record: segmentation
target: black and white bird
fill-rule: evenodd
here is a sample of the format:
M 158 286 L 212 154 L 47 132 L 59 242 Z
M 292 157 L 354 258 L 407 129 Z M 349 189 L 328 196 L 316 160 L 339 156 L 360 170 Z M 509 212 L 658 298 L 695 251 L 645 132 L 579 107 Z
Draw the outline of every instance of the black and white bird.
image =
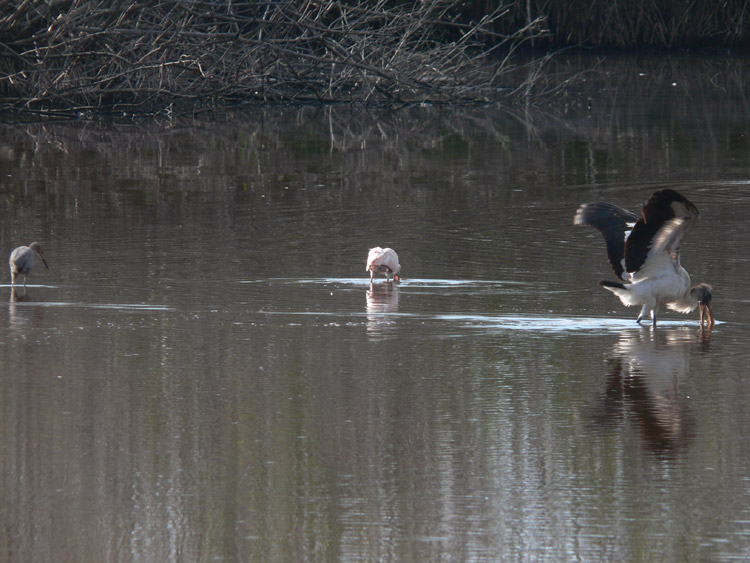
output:
M 641 305 L 637 323 L 649 314 L 656 327 L 657 311 L 662 303 L 669 309 L 687 314 L 699 306 L 701 327 L 712 327 L 715 321 L 711 307 L 712 289 L 706 282 L 691 286 L 690 274 L 680 265 L 680 248 L 685 235 L 700 216 L 697 208 L 685 197 L 672 189 L 664 189 L 654 193 L 643 207 L 640 216 L 610 203 L 599 202 L 582 204 L 574 216 L 574 225 L 589 225 L 599 230 L 604 237 L 610 262 L 619 282 L 601 281 L 600 285 L 618 296 L 625 306 Z
M 37 242 L 33 242 L 28 246 L 21 246 L 14 249 L 11 253 L 9 258 L 9 262 L 11 277 L 11 285 L 14 287 L 17 275 L 24 275 L 24 287 L 25 289 L 26 278 L 35 264 L 35 254 L 38 254 L 44 264 L 45 268 L 49 268 L 43 255 L 41 245 Z

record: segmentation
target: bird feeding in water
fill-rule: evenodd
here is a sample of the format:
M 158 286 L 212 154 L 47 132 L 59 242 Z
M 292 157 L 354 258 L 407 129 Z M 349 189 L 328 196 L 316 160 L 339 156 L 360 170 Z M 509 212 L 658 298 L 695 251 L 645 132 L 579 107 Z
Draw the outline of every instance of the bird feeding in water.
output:
M 43 255 L 41 246 L 38 242 L 34 242 L 27 246 L 21 246 L 14 249 L 10 255 L 9 262 L 11 277 L 11 285 L 15 286 L 16 276 L 20 275 L 24 276 L 24 289 L 26 282 L 26 278 L 35 264 L 35 254 L 38 254 L 44 264 L 45 268 L 50 270 Z
M 370 249 L 367 260 L 366 271 L 370 271 L 370 282 L 373 283 L 373 278 L 375 274 L 384 274 L 389 282 L 392 275 L 395 282 L 401 281 L 399 273 L 401 269 L 397 253 L 392 248 L 386 248 L 376 247 Z
M 683 313 L 688 313 L 699 307 L 701 326 L 713 327 L 715 321 L 711 307 L 712 289 L 710 285 L 702 283 L 692 286 L 689 274 L 680 264 L 680 248 L 685 235 L 697 220 L 699 215 L 698 209 L 682 195 L 672 189 L 664 189 L 654 193 L 643 207 L 640 216 L 610 203 L 599 202 L 582 204 L 574 216 L 574 225 L 589 225 L 599 230 L 604 237 L 607 247 L 608 258 L 616 275 L 622 282 L 601 281 L 600 285 L 618 296 L 625 306 L 641 305 L 637 323 L 650 314 L 655 327 L 658 307 L 663 304 L 669 309 Z

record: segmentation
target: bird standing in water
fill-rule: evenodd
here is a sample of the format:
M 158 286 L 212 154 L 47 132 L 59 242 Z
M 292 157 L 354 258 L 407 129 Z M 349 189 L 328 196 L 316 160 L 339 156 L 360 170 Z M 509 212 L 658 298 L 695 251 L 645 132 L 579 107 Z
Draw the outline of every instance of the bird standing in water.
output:
M 649 313 L 655 327 L 659 304 L 664 304 L 668 308 L 685 314 L 699 307 L 701 326 L 713 327 L 715 320 L 711 309 L 712 287 L 704 282 L 691 287 L 690 275 L 680 264 L 680 249 L 683 238 L 699 216 L 698 209 L 682 195 L 670 188 L 654 192 L 643 208 L 640 216 L 610 203 L 599 202 L 583 204 L 578 209 L 574 218 L 574 225 L 589 225 L 599 230 L 605 238 L 609 260 L 617 277 L 623 282 L 600 281 L 600 285 L 618 296 L 625 306 L 641 305 L 638 323 Z
M 376 247 L 370 249 L 367 260 L 366 271 L 370 271 L 370 282 L 373 283 L 374 274 L 384 274 L 389 282 L 392 275 L 395 281 L 400 281 L 400 277 L 399 273 L 401 269 L 397 253 L 392 248 L 386 248 Z
M 21 246 L 14 249 L 10 255 L 9 262 L 12 286 L 15 285 L 17 275 L 24 275 L 24 287 L 25 289 L 26 277 L 29 273 L 35 264 L 35 254 L 38 254 L 44 264 L 45 268 L 50 270 L 43 255 L 41 246 L 38 242 L 34 242 L 27 246 Z

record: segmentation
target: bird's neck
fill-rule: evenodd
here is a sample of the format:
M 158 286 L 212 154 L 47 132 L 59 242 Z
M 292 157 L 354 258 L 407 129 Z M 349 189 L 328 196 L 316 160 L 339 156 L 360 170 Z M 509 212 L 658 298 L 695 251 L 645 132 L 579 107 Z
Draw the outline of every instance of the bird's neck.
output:
M 681 297 L 673 302 L 678 306 L 683 309 L 692 311 L 697 307 L 699 300 L 698 290 L 698 286 L 690 287 L 688 284 L 688 289 L 685 292 Z M 690 283 L 688 276 L 688 283 Z

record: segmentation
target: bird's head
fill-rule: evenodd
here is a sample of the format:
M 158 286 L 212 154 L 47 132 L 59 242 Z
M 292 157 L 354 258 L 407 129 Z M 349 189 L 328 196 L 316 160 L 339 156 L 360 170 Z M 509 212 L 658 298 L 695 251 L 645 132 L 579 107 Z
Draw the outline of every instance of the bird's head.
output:
M 46 269 L 49 270 L 49 268 L 43 255 L 41 245 L 37 242 L 33 242 L 28 246 L 37 254 L 38 254 L 42 261 Z

